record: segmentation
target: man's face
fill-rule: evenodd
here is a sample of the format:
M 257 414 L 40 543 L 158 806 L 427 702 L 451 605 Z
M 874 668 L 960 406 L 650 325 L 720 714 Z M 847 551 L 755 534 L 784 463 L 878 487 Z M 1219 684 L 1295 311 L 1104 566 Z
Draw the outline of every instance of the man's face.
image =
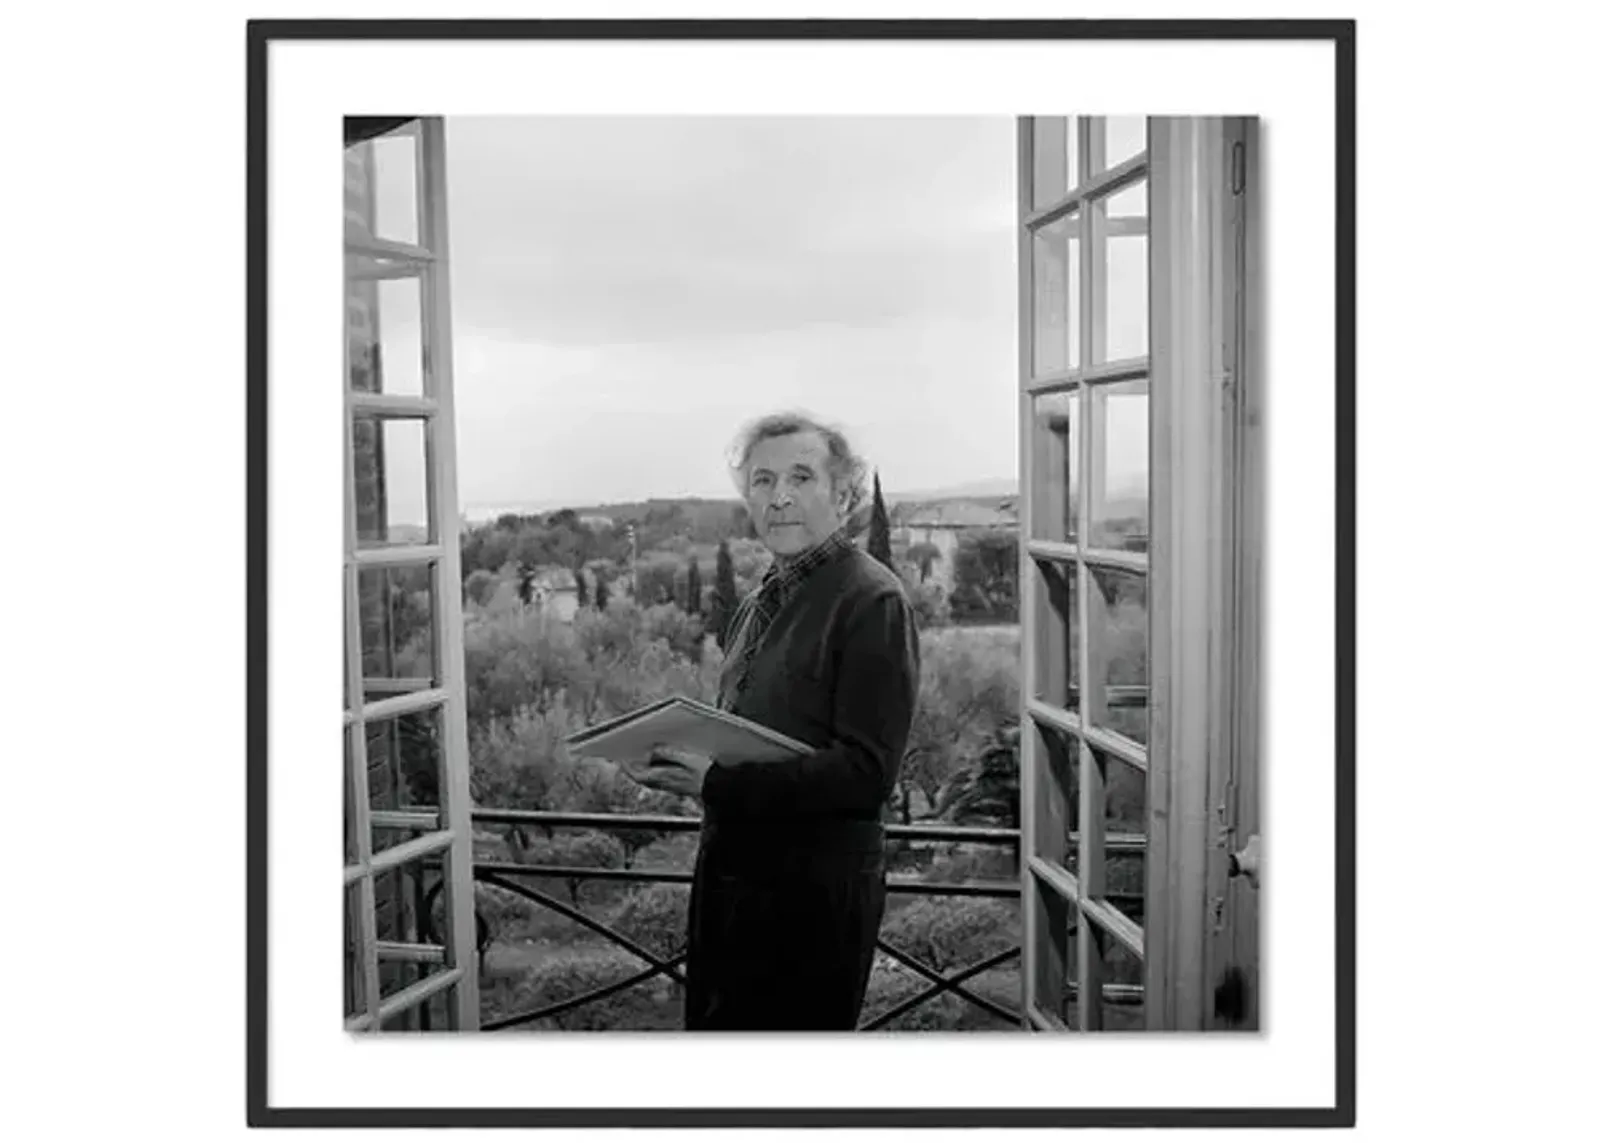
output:
M 751 451 L 747 467 L 746 494 L 750 513 L 761 541 L 778 557 L 794 556 L 827 538 L 844 523 L 847 490 L 834 488 L 827 467 L 828 448 L 820 433 L 811 430 L 760 440 Z

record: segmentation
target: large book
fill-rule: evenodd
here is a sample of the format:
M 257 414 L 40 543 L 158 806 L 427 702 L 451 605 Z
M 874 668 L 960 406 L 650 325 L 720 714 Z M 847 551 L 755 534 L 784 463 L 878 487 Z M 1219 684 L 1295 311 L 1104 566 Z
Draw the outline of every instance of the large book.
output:
M 667 744 L 738 762 L 782 761 L 814 752 L 812 747 L 761 724 L 687 697 L 674 696 L 652 703 L 571 734 L 564 740 L 571 756 L 604 758 L 617 762 L 647 761 L 656 745 Z

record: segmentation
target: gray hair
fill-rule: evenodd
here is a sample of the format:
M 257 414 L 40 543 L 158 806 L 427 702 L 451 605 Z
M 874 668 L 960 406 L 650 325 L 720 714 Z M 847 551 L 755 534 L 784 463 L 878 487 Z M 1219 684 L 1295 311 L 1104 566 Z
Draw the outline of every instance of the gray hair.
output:
M 847 489 L 846 516 L 853 516 L 865 504 L 867 464 L 853 449 L 841 429 L 822 422 L 804 411 L 786 411 L 763 416 L 750 423 L 739 433 L 729 451 L 730 474 L 741 496 L 747 495 L 747 473 L 750 455 L 755 446 L 763 440 L 810 431 L 818 433 L 828 449 L 827 469 L 834 489 Z

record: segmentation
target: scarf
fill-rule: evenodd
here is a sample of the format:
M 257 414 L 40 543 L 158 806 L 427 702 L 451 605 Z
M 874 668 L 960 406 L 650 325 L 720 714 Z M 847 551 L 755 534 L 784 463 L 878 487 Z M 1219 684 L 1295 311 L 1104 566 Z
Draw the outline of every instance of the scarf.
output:
M 815 572 L 855 546 L 841 527 L 824 540 L 787 561 L 773 561 L 757 589 L 742 600 L 730 622 L 728 653 L 719 679 L 718 706 L 729 710 L 747 681 L 749 667 L 774 619 Z

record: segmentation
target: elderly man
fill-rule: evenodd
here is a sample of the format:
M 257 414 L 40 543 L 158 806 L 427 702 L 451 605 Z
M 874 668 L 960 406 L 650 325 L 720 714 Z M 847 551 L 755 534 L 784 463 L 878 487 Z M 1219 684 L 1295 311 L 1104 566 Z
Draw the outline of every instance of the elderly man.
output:
M 854 1030 L 863 1003 L 885 899 L 883 809 L 897 778 L 917 698 L 920 652 L 913 613 L 898 577 L 848 540 L 845 524 L 863 498 L 863 466 L 842 434 L 798 413 L 763 417 L 737 442 L 733 470 L 757 532 L 775 558 L 763 582 L 734 615 L 719 690 L 719 706 L 810 744 L 816 752 L 791 761 L 748 763 L 661 746 L 651 762 L 628 771 L 640 783 L 701 799 L 704 816 L 690 907 L 686 1025 L 690 1030 Z

